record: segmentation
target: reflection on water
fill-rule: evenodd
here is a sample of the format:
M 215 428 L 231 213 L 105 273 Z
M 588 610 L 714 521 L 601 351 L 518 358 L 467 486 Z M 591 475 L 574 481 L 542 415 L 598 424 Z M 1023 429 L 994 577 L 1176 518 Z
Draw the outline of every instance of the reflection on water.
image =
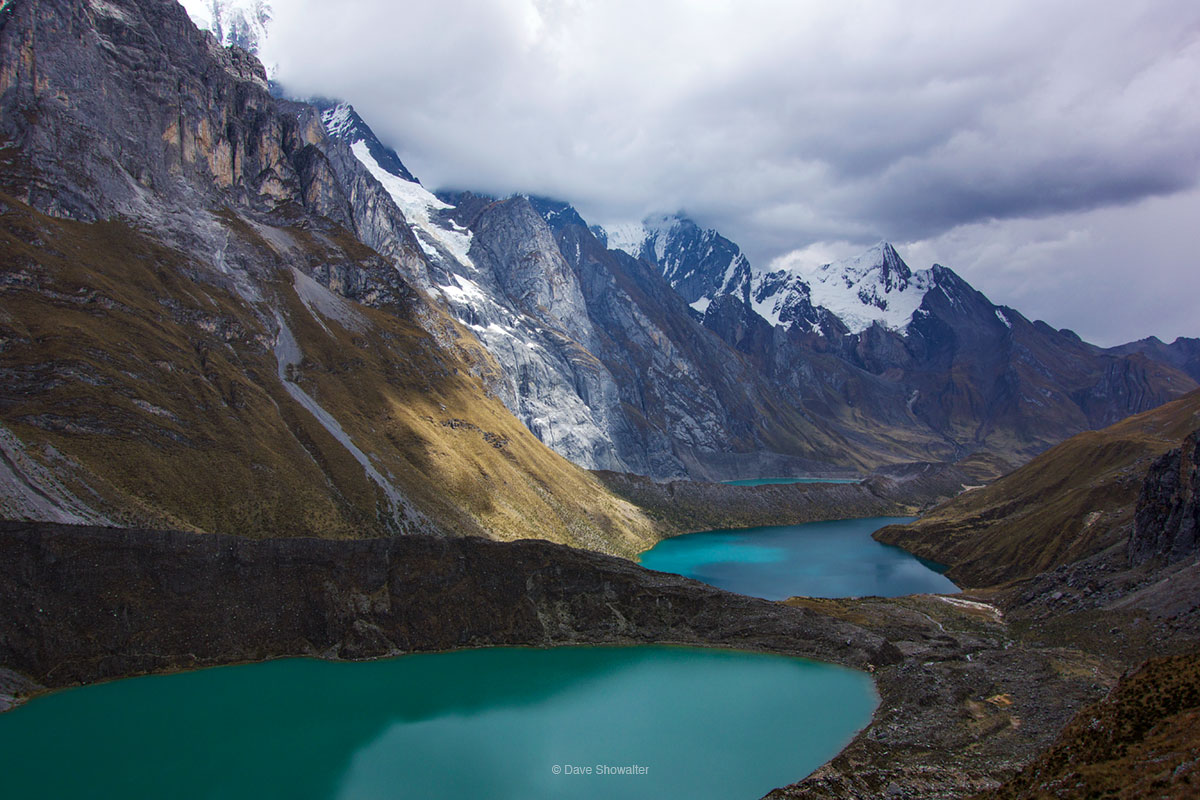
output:
M 869 718 L 877 699 L 866 675 L 832 666 L 780 657 L 686 648 L 487 649 L 359 663 L 333 663 L 299 659 L 127 680 L 48 695 L 0 717 L 0 796 L 7 798 L 372 798 L 536 798 L 753 797 L 800 778 L 836 753 Z M 597 766 L 646 767 L 642 775 L 597 775 Z M 563 766 L 592 767 L 592 775 L 563 775 Z

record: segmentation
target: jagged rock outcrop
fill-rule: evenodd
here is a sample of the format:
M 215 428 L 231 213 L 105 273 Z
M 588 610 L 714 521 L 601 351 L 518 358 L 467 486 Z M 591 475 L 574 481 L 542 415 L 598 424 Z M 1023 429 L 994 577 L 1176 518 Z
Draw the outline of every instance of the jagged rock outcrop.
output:
M 1132 564 L 1140 564 L 1153 559 L 1160 559 L 1168 564 L 1195 559 L 1200 553 L 1200 429 L 1187 436 L 1180 448 L 1171 451 L 1155 461 L 1147 472 L 1137 504 L 1134 529 L 1129 546 L 1129 557 Z

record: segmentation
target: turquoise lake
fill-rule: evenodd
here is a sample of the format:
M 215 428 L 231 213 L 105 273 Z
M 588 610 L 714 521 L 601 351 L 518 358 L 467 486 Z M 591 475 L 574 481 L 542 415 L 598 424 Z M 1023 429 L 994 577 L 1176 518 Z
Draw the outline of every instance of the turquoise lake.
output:
M 823 483 L 846 484 L 856 484 L 862 482 L 858 479 L 834 479 L 812 478 L 795 478 L 779 477 L 777 478 L 764 478 L 723 481 L 722 483 L 729 485 L 742 486 L 777 485 Z
M 50 694 L 0 716 L 0 798 L 334 798 L 353 800 L 468 798 L 757 798 L 774 788 L 800 779 L 837 753 L 869 719 L 878 700 L 867 674 L 799 659 L 728 651 L 669 647 L 588 647 L 547 649 L 495 648 L 346 664 L 298 659 L 125 680 Z M 600 774 L 601 767 L 634 769 L 634 774 Z
M 938 571 L 939 566 L 917 558 L 899 548 L 876 542 L 870 535 L 884 525 L 907 522 L 913 518 L 870 518 L 734 530 L 720 530 L 684 535 L 664 540 L 640 556 L 640 564 L 649 569 L 684 575 L 733 592 L 775 600 L 796 596 L 827 597 L 900 596 L 909 594 L 958 592 L 958 587 Z

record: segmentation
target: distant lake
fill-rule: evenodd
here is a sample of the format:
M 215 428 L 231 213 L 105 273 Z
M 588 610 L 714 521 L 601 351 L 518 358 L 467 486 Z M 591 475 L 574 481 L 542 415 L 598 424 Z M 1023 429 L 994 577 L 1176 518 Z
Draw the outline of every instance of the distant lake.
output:
M 836 754 L 869 719 L 878 701 L 870 678 L 863 673 L 800 659 L 717 650 L 667 647 L 592 647 L 547 649 L 496 648 L 353 663 L 296 659 L 131 679 L 50 694 L 0 716 L 0 798 L 22 798 L 262 798 L 366 800 L 468 798 L 527 800 L 534 798 L 753 798 L 803 777 Z
M 870 535 L 884 525 L 911 522 L 913 518 L 880 517 L 734 530 L 719 530 L 684 535 L 664 540 L 640 556 L 640 563 L 649 569 L 680 574 L 733 592 L 775 600 L 796 596 L 825 597 L 898 596 L 919 593 L 956 593 L 959 588 L 939 571 L 944 568 L 915 557 L 900 548 L 876 542 Z
M 860 483 L 861 479 L 836 479 L 814 478 L 798 478 L 778 477 L 776 478 L 765 478 L 738 480 L 722 481 L 725 485 L 746 486 L 773 485 L 825 483 L 844 484 L 855 484 Z

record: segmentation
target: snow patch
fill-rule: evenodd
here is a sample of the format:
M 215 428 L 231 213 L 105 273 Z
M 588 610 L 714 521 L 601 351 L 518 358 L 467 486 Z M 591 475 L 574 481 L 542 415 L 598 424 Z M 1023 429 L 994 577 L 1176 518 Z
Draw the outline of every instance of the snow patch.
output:
M 344 138 L 346 133 L 353 129 L 354 122 L 350 105 L 345 103 L 341 103 L 322 114 L 322 121 L 329 135 L 335 138 Z
M 436 286 L 450 302 L 478 307 L 482 307 L 491 300 L 481 287 L 473 281 L 460 275 L 452 275 L 455 283 L 451 284 L 440 285 Z
M 640 223 L 626 223 L 602 227 L 607 237 L 607 249 L 622 251 L 636 258 L 639 257 L 648 234 L 646 228 Z
M 472 269 L 474 265 L 468 254 L 473 235 L 458 225 L 452 228 L 444 227 L 433 220 L 432 214 L 437 211 L 450 210 L 453 206 L 442 201 L 420 184 L 409 181 L 395 175 L 383 168 L 371 154 L 365 141 L 360 140 L 351 145 L 352 153 L 382 185 L 401 211 L 427 253 L 436 257 L 438 248 L 444 249 L 457 262 Z
M 702 297 L 690 304 L 691 308 L 702 314 L 704 314 L 711 303 L 711 298 L 706 297 Z
M 266 45 L 269 34 L 268 30 L 273 14 L 270 4 L 262 0 L 180 0 L 183 6 L 198 29 L 210 31 L 223 47 L 237 46 L 258 56 Z M 267 72 L 272 75 L 275 70 L 272 66 Z M 94 5 L 104 0 L 92 0 Z
M 1003 312 L 1003 311 L 997 308 L 995 313 L 999 320 L 1004 324 L 1010 329 L 1013 327 L 1012 323 L 1009 319 Z

